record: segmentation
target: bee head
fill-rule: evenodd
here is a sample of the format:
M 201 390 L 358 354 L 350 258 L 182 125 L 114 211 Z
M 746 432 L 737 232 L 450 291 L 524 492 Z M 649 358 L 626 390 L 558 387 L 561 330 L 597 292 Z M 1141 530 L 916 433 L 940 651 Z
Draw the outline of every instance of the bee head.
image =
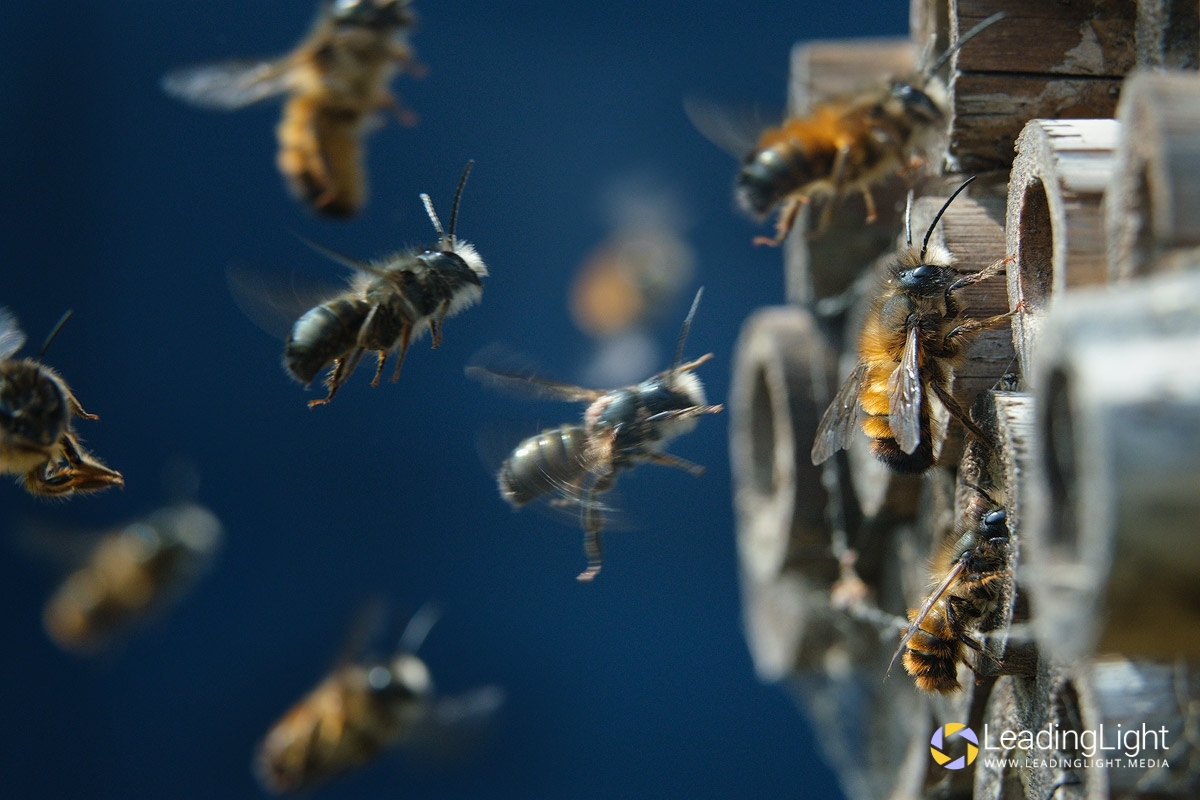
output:
M 58 380 L 52 378 L 53 373 L 32 360 L 9 363 L 0 378 L 0 427 L 10 436 L 36 446 L 49 446 L 59 439 L 66 427 L 68 416 L 66 401 Z
M 981 518 L 980 531 L 985 539 L 1008 538 L 1008 533 L 1006 515 L 1006 511 L 1002 508 L 993 510 L 987 513 Z
M 330 9 L 330 15 L 336 23 L 376 28 L 404 27 L 411 25 L 414 19 L 409 9 L 409 0 L 333 0 Z
M 953 280 L 957 279 L 959 275 L 953 268 L 932 263 L 921 263 L 911 267 L 902 266 L 897 271 L 897 282 L 906 293 L 924 296 L 943 293 Z

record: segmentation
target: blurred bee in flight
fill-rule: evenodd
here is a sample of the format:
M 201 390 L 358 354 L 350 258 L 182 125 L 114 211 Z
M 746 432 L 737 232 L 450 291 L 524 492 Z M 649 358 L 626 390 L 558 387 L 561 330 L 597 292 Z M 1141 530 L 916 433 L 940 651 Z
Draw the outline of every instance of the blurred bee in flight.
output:
M 911 170 L 925 161 L 923 156 L 946 122 L 947 101 L 943 84 L 935 76 L 949 58 L 982 30 L 1005 17 L 1002 11 L 981 22 L 961 37 L 958 42 L 917 75 L 887 81 L 860 93 L 832 97 L 814 105 L 804 116 L 790 117 L 779 126 L 763 129 L 756 142 L 750 145 L 722 111 L 703 104 L 689 103 L 686 108 L 694 124 L 705 136 L 743 161 L 735 181 L 735 200 L 741 209 L 761 222 L 778 209 L 775 237 L 755 237 L 754 244 L 780 245 L 790 232 L 800 208 L 815 199 L 825 202 L 815 234 L 827 231 L 836 201 L 853 192 L 861 192 L 867 211 L 867 223 L 876 220 L 876 209 L 871 187 L 891 175 Z
M 387 88 L 396 71 L 420 71 L 406 37 L 415 20 L 407 0 L 323 0 L 317 21 L 308 36 L 286 57 L 264 61 L 232 60 L 173 71 L 162 79 L 166 93 L 200 107 L 232 111 L 277 95 L 287 94 L 282 119 L 277 128 L 278 168 L 287 180 L 294 195 L 308 203 L 316 211 L 332 217 L 354 216 L 364 203 L 366 192 L 362 141 L 377 110 L 391 110 L 404 124 L 414 124 L 414 116 L 403 108 Z
M 218 519 L 206 508 L 191 503 L 163 508 L 101 537 L 92 548 L 84 564 L 66 578 L 45 605 L 42 623 L 51 639 L 64 650 L 83 653 L 99 652 L 122 634 L 144 622 L 179 599 L 207 569 L 222 541 L 222 527 Z
M 947 410 L 985 443 L 989 438 L 975 425 L 949 392 L 950 380 L 968 342 L 981 331 L 1007 321 L 1013 311 L 980 320 L 964 318 L 954 292 L 999 273 L 1012 258 L 1001 259 L 977 273 L 960 274 L 949 251 L 929 241 L 935 227 L 954 199 L 973 181 L 973 176 L 958 187 L 935 215 L 919 248 L 911 243 L 911 192 L 906 220 L 907 247 L 897 253 L 858 337 L 859 361 L 824 414 L 817 429 L 811 455 L 814 464 L 820 464 L 852 441 L 859 426 L 871 439 L 871 451 L 893 470 L 904 473 L 921 473 L 933 464 L 933 427 L 930 394 L 934 394 Z
M 519 444 L 501 467 L 497 478 L 501 496 L 516 509 L 553 492 L 556 502 L 579 504 L 588 566 L 577 578 L 581 581 L 591 581 L 602 568 L 601 532 L 604 510 L 598 498 L 612 489 L 620 472 L 645 462 L 681 469 L 698 476 L 704 468 L 661 449 L 670 440 L 693 429 L 700 415 L 721 412 L 723 405 L 707 405 L 702 383 L 692 372 L 714 356 L 710 353 L 683 364 L 683 349 L 703 291 L 698 291 L 679 335 L 672 367 L 638 384 L 613 390 L 589 389 L 531 376 L 506 374 L 475 366 L 466 368 L 470 376 L 496 386 L 569 401 L 588 402 L 582 424 L 571 424 L 545 430 Z
M 428 668 L 414 653 L 436 616 L 427 607 L 412 619 L 395 653 L 386 659 L 369 658 L 359 652 L 343 657 L 337 666 L 312 690 L 275 722 L 259 745 L 254 762 L 254 770 L 264 788 L 275 794 L 306 790 L 363 765 L 389 749 L 406 745 L 437 744 L 432 740 L 465 734 L 469 726 L 487 721 L 503 702 L 503 690 L 489 685 L 457 697 L 437 697 Z
M 968 634 L 996 609 L 1007 572 L 1009 534 L 1005 510 L 981 489 L 976 489 L 978 494 L 956 527 L 954 535 L 942 543 L 931 560 L 931 592 L 920 607 L 909 611 L 910 624 L 893 656 L 889 671 L 901 654 L 905 669 L 914 677 L 917 687 L 928 692 L 951 693 L 962 689 L 957 677 L 958 663 L 967 663 L 966 647 L 981 653 L 981 644 Z
M 307 386 L 323 368 L 333 365 L 325 380 L 328 396 L 308 402 L 310 407 L 328 403 L 353 372 L 366 351 L 376 352 L 377 364 L 371 386 L 378 386 L 390 351 L 398 353 L 391 381 L 397 382 L 410 341 L 430 330 L 433 348 L 440 346 L 443 320 L 478 302 L 482 295 L 481 278 L 488 276 L 487 267 L 471 243 L 457 239 L 455 229 L 462 192 L 473 162 L 468 162 L 455 191 L 449 229 L 444 230 L 428 195 L 419 195 L 440 239 L 433 249 L 402 251 L 373 262 L 359 262 L 310 242 L 311 246 L 353 270 L 350 289 L 307 310 L 293 324 L 285 345 L 284 364 L 289 374 Z M 266 320 L 264 327 L 273 328 L 269 320 L 288 303 L 265 296 L 265 290 L 231 273 L 231 289 L 249 316 Z
M 47 348 L 71 314 L 65 314 L 49 335 L 35 358 L 13 359 L 27 338 L 8 309 L 0 308 L 0 473 L 15 474 L 30 494 L 64 497 L 76 493 L 92 492 L 125 484 L 122 475 L 106 466 L 83 448 L 71 425 L 74 416 L 95 421 L 98 417 L 85 411 L 65 381 L 41 360 Z

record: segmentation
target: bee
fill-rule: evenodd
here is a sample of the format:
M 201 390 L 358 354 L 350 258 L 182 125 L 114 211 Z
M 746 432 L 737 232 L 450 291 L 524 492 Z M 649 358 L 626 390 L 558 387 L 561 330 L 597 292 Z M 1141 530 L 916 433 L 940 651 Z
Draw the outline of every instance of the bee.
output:
M 901 656 L 905 668 L 920 689 L 929 692 L 951 693 L 961 689 L 957 676 L 957 664 L 966 662 L 966 647 L 981 653 L 981 645 L 967 633 L 996 609 L 1007 570 L 1009 534 L 1005 510 L 980 489 L 980 496 L 971 505 L 966 516 L 956 527 L 954 536 L 943 542 L 931 561 L 932 591 L 919 608 L 909 611 L 910 623 L 893 657 L 889 670 Z
M 579 504 L 588 566 L 577 578 L 581 581 L 592 581 L 603 565 L 601 535 L 604 510 L 598 499 L 613 488 L 620 472 L 645 462 L 677 468 L 699 477 L 704 468 L 661 449 L 669 441 L 693 429 L 700 415 L 719 413 L 724 406 L 707 404 L 702 383 L 692 372 L 714 356 L 710 353 L 683 364 L 683 349 L 703 291 L 698 291 L 678 337 L 673 366 L 635 385 L 609 390 L 589 389 L 530 376 L 506 375 L 475 366 L 466 368 L 471 377 L 502 387 L 521 389 L 562 400 L 588 402 L 582 422 L 545 430 L 521 442 L 499 469 L 497 481 L 501 496 L 516 509 L 553 492 L 556 502 Z
M 488 269 L 473 245 L 456 237 L 455 229 L 463 187 L 473 162 L 468 163 L 459 181 L 454 198 L 449 230 L 444 230 L 428 195 L 419 195 L 439 237 L 437 246 L 419 251 L 404 250 L 374 262 L 360 262 L 308 241 L 310 246 L 352 270 L 349 289 L 308 309 L 292 324 L 285 345 L 283 363 L 287 372 L 306 386 L 325 368 L 332 366 L 324 381 L 328 396 L 308 402 L 309 407 L 330 403 L 340 386 L 349 378 L 367 351 L 374 351 L 378 359 L 371 386 L 378 386 L 390 351 L 398 353 L 391 381 L 397 382 L 410 343 L 429 329 L 434 349 L 441 343 L 443 320 L 478 302 L 482 295 L 481 278 L 488 276 Z M 271 289 L 242 283 L 243 278 L 231 274 L 231 289 L 249 316 L 260 319 L 268 330 L 289 303 L 262 296 Z
M 46 349 L 71 314 L 65 314 L 49 335 L 36 357 L 20 359 L 12 358 L 27 340 L 15 317 L 6 309 L 0 308 L 0 473 L 15 474 L 30 494 L 64 497 L 76 493 L 92 492 L 125 484 L 122 475 L 106 466 L 83 448 L 71 425 L 74 416 L 96 421 L 98 417 L 85 411 L 63 378 L 41 361 Z
M 47 602 L 43 612 L 43 625 L 50 638 L 64 650 L 87 653 L 98 652 L 116 636 L 143 622 L 181 597 L 210 564 L 222 540 L 222 525 L 208 509 L 191 504 L 162 508 L 98 539 L 85 564 L 67 577 Z
M 871 439 L 871 451 L 893 470 L 903 473 L 921 473 L 933 464 L 933 428 L 930 394 L 934 394 L 947 410 L 982 441 L 990 440 L 959 406 L 947 388 L 967 342 L 981 331 L 1007 321 L 1014 311 L 979 320 L 964 317 L 954 292 L 998 274 L 1012 258 L 999 260 L 979 272 L 965 275 L 955 270 L 953 257 L 945 248 L 928 243 L 934 229 L 953 200 L 974 180 L 973 176 L 962 183 L 935 215 L 919 248 L 911 244 L 911 192 L 906 216 L 907 246 L 897 254 L 887 273 L 885 284 L 868 314 L 859 337 L 859 363 L 839 390 L 819 423 L 811 453 L 813 463 L 818 465 L 851 442 L 859 425 Z
M 277 165 L 295 195 L 318 212 L 333 217 L 351 217 L 363 206 L 366 193 L 362 141 L 376 110 L 390 109 L 406 124 L 414 119 L 387 89 L 397 71 L 419 72 L 407 35 L 415 20 L 408 0 L 325 0 L 313 29 L 288 56 L 265 61 L 232 60 L 178 70 L 165 75 L 162 86 L 168 94 L 198 106 L 218 110 L 235 110 L 276 95 L 288 94 L 276 133 L 279 147 Z
M 428 666 L 414 654 L 415 646 L 408 644 L 414 624 L 423 622 L 419 613 L 407 630 L 396 653 L 384 660 L 359 656 L 343 659 L 322 681 L 273 724 L 257 748 L 253 769 L 264 788 L 275 794 L 308 789 L 369 762 L 384 751 L 407 744 L 420 744 L 424 737 L 462 727 L 465 722 L 484 720 L 503 702 L 503 692 L 497 686 L 484 687 L 457 698 L 436 697 Z M 428 622 L 420 635 L 428 632 Z
M 735 181 L 734 199 L 741 209 L 761 222 L 778 209 L 775 236 L 754 238 L 754 245 L 780 246 L 790 231 L 801 207 L 816 198 L 825 202 L 816 233 L 828 230 L 836 200 L 857 191 L 864 199 L 869 224 L 877 215 L 871 187 L 890 175 L 906 171 L 920 165 L 929 140 L 946 124 L 948 103 L 943 85 L 934 76 L 953 54 L 978 33 L 1005 16 L 1001 11 L 978 24 L 920 74 L 887 81 L 860 93 L 832 97 L 814 105 L 806 115 L 787 118 L 781 125 L 763 130 L 747 153 L 720 112 L 694 106 L 688 109 L 693 122 L 711 140 L 735 152 L 743 160 Z

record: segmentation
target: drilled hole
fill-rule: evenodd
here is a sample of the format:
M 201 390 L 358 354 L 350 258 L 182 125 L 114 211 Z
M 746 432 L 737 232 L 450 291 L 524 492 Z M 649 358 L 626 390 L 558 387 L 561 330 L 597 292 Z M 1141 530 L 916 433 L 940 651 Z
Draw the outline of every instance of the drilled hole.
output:
M 1076 485 L 1076 443 L 1073 429 L 1074 425 L 1070 405 L 1070 386 L 1068 376 L 1061 370 L 1055 370 L 1049 375 L 1046 408 L 1042 410 L 1045 434 L 1045 469 L 1051 497 L 1051 510 L 1054 518 L 1047 534 L 1049 543 L 1075 550 L 1077 546 L 1077 535 L 1074 505 L 1077 496 Z
M 1053 288 L 1053 234 L 1048 201 L 1044 185 L 1040 180 L 1035 180 L 1026 187 L 1019 219 L 1019 240 L 1018 255 L 1021 295 L 1027 310 L 1041 310 Z
M 751 415 L 750 427 L 751 449 L 751 482 L 756 493 L 768 496 L 775 494 L 777 487 L 775 464 L 775 439 L 776 435 L 772 394 L 765 369 L 759 368 L 754 377 L 750 407 Z

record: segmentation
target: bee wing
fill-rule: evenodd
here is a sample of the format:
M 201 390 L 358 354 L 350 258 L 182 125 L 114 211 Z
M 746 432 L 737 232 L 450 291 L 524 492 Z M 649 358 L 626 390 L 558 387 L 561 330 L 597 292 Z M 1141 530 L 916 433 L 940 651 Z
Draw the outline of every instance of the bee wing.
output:
M 920 444 L 921 426 L 922 387 L 919 374 L 917 328 L 913 327 L 908 332 L 900 364 L 889 380 L 889 426 L 900 449 L 906 453 L 913 453 Z
M 928 615 L 933 606 L 958 578 L 965 566 L 965 561 L 960 559 L 949 572 L 943 581 L 926 599 L 913 617 L 892 658 L 885 676 L 885 680 L 895 663 L 910 641 L 920 628 L 921 624 Z
M 690 97 L 683 100 L 684 111 L 695 128 L 708 140 L 740 161 L 757 148 L 762 131 L 771 126 L 778 124 L 778 120 L 772 122 L 762 119 L 762 115 L 755 112 L 740 112 L 703 99 Z
M 845 380 L 834 399 L 823 415 L 816 432 L 811 453 L 811 458 L 814 465 L 822 463 L 838 451 L 849 446 L 858 428 L 862 413 L 858 400 L 862 381 L 867 369 L 867 362 L 860 362 L 855 369 Z
M 558 399 L 568 401 L 580 401 L 593 402 L 605 394 L 605 390 L 591 389 L 548 379 L 533 375 L 501 372 L 479 365 L 469 365 L 464 369 L 467 376 L 497 390 L 522 396 L 543 399 Z
M 169 95 L 199 107 L 217 110 L 236 110 L 289 90 L 291 59 L 285 58 L 266 61 L 232 60 L 184 68 L 167 73 L 161 80 L 162 89 Z
M 345 291 L 345 287 L 340 287 L 295 275 L 286 278 L 282 275 L 270 275 L 246 268 L 230 266 L 226 272 L 227 280 L 234 302 L 245 315 L 260 328 L 281 341 L 287 340 L 296 321 L 302 314 Z
M 6 308 L 0 308 L 0 359 L 6 359 L 18 351 L 26 341 L 26 336 L 20 328 L 15 316 Z

